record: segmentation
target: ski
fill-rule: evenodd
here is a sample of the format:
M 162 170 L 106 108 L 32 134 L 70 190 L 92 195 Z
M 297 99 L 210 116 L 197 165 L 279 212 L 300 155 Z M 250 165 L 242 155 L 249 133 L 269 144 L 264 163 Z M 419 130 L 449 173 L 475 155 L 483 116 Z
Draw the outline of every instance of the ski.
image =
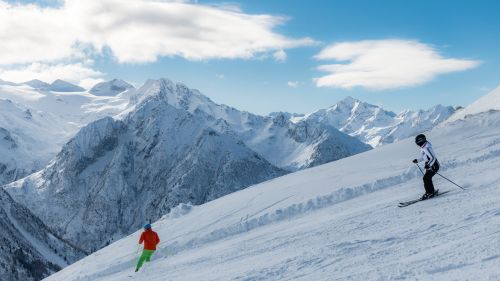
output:
M 404 202 L 400 202 L 398 206 L 399 207 L 406 207 L 410 205 L 414 204 L 421 201 L 425 201 L 420 198 L 421 199 L 417 199 Z M 451 191 L 452 190 L 442 191 L 444 192 L 439 192 L 439 189 L 434 196 L 430 198 L 424 200 L 426 200 L 431 199 L 447 193 Z
M 404 202 L 400 202 L 398 206 L 399 207 L 405 207 L 416 203 L 420 201 L 424 201 L 421 199 L 415 199 L 417 200 L 412 200 Z

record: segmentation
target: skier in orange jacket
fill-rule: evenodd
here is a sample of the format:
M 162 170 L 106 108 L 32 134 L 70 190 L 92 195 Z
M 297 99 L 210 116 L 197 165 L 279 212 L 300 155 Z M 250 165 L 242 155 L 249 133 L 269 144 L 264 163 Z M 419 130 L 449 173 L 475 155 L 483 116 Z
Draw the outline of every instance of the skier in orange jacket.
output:
M 141 235 L 140 237 L 139 244 L 142 244 L 144 241 L 144 249 L 140 258 L 137 265 L 135 272 L 138 272 L 144 263 L 145 262 L 149 262 L 153 254 L 156 250 L 156 246 L 158 245 L 160 241 L 159 237 L 157 233 L 151 229 L 151 225 L 147 223 L 144 227 L 144 231 Z

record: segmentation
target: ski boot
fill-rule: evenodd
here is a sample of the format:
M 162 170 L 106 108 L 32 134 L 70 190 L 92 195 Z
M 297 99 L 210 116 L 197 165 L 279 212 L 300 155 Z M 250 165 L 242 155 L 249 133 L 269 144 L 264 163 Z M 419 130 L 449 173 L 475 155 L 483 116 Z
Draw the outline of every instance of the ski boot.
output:
M 432 193 L 425 193 L 421 198 L 421 200 L 424 200 L 429 199 L 437 195 L 439 190 L 436 190 Z

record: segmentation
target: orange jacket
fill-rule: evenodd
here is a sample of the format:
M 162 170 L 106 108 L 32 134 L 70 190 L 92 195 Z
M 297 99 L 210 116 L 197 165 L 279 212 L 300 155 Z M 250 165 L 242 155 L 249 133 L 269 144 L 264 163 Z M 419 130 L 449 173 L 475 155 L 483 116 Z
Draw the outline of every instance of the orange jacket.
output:
M 158 234 L 151 229 L 146 229 L 141 235 L 139 242 L 139 244 L 143 244 L 141 243 L 144 242 L 144 249 L 147 250 L 156 250 L 156 245 L 159 244 L 160 240 Z

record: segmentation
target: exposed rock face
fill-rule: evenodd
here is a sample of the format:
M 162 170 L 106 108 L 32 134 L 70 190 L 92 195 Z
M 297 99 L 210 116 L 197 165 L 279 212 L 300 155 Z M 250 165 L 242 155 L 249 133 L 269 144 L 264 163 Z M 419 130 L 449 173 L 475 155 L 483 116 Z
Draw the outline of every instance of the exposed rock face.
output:
M 63 267 L 85 256 L 87 253 L 59 238 L 26 208 L 19 204 L 14 202 L 10 196 L 2 189 L 0 189 L 0 280 L 40 280 L 57 271 Z

